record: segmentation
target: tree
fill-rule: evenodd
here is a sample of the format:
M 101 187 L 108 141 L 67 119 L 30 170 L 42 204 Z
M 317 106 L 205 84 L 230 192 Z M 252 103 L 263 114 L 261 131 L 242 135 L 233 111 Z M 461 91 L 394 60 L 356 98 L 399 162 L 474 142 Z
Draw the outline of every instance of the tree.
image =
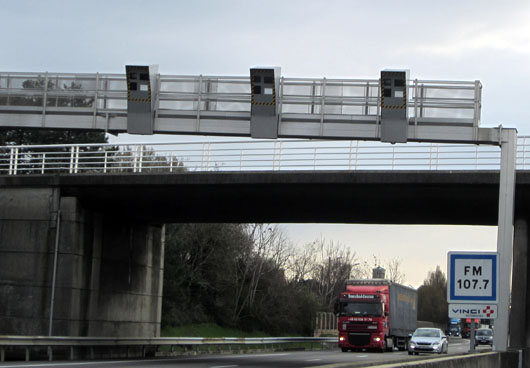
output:
M 384 266 L 385 274 L 385 278 L 393 282 L 401 284 L 405 282 L 405 274 L 401 270 L 401 266 L 402 260 L 399 258 L 393 258 L 383 261 L 379 258 L 374 255 L 373 257 L 374 261 L 374 267 L 379 267 Z M 372 268 L 365 262 L 363 266 L 363 273 L 364 277 L 368 278 L 372 278 Z
M 447 281 L 444 273 L 441 271 L 440 266 L 437 266 L 435 271 L 429 271 L 428 276 L 418 290 L 418 319 L 424 321 L 429 321 L 446 325 L 448 321 L 448 305 L 446 300 L 447 290 Z
M 167 326 L 209 322 L 213 321 L 221 325 L 232 325 L 232 301 L 234 297 L 233 270 L 233 263 L 241 251 L 246 245 L 247 239 L 242 225 L 234 224 L 171 224 L 166 226 L 166 231 L 162 325 Z
M 261 224 L 248 224 L 245 229 L 248 240 L 248 245 L 239 256 L 234 264 L 235 268 L 235 281 L 236 291 L 234 303 L 233 320 L 238 321 L 244 311 L 251 314 L 256 300 L 258 289 L 263 278 L 270 274 L 283 270 L 291 254 L 291 248 L 281 230 L 277 225 Z
M 315 283 L 317 296 L 322 310 L 327 311 L 333 311 L 333 307 L 341 291 L 343 290 L 346 280 L 350 279 L 355 265 L 358 265 L 356 253 L 347 248 L 345 245 L 331 241 L 327 242 L 322 238 L 311 245 L 316 251 L 316 261 L 312 273 L 312 277 Z
M 162 322 L 163 326 L 208 322 L 214 322 L 223 326 L 237 327 L 246 330 L 258 330 L 273 334 L 310 334 L 317 305 L 316 295 L 306 286 L 289 282 L 285 275 L 286 262 L 290 254 L 290 245 L 279 227 L 262 224 L 175 224 L 166 226 L 166 239 Z
M 137 147 L 142 149 L 134 150 L 131 146 L 126 146 L 124 150 L 113 147 L 108 151 L 109 155 L 107 162 L 108 162 L 108 168 L 114 172 L 134 172 L 135 170 L 145 172 L 168 172 L 170 167 L 172 168 L 172 172 L 182 172 L 186 171 L 183 162 L 177 158 L 165 156 L 157 153 L 152 147 L 138 146 Z
M 402 260 L 398 258 L 394 258 L 389 260 L 386 262 L 386 278 L 396 283 L 403 283 L 405 279 L 405 275 L 401 270 L 401 264 Z

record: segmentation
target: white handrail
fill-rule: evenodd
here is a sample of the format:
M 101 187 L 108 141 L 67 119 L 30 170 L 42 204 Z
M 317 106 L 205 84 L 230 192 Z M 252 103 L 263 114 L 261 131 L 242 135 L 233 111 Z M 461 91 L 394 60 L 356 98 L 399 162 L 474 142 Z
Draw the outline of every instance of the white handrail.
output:
M 67 174 L 136 172 L 140 173 L 159 172 L 206 171 L 238 171 L 357 170 L 500 170 L 500 152 L 499 147 L 456 144 L 426 144 L 412 143 L 391 145 L 374 142 L 353 141 L 311 140 L 235 140 L 225 141 L 124 144 L 89 144 L 0 146 L 0 175 L 43 174 Z M 525 137 L 520 137 L 518 142 L 517 167 L 520 171 L 527 168 L 530 141 Z

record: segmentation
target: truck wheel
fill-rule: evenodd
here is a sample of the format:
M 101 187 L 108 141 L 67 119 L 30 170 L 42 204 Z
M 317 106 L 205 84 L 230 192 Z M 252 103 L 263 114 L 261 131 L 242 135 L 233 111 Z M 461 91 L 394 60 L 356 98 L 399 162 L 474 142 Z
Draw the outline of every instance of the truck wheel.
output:
M 348 352 L 348 349 L 346 348 L 341 348 L 341 351 L 344 352 Z
M 413 352 L 410 352 L 409 350 L 408 355 L 413 355 Z

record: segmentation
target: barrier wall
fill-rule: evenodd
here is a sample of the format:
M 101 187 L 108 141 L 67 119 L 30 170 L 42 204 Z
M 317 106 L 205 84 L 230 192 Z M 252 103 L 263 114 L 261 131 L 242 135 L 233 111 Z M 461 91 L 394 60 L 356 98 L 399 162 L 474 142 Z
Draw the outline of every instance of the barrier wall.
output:
M 519 352 L 505 352 L 501 353 L 493 352 L 485 353 L 467 355 L 455 357 L 450 357 L 438 358 L 420 361 L 396 363 L 373 366 L 375 368 L 400 368 L 405 367 L 428 368 L 517 368 L 519 360 Z

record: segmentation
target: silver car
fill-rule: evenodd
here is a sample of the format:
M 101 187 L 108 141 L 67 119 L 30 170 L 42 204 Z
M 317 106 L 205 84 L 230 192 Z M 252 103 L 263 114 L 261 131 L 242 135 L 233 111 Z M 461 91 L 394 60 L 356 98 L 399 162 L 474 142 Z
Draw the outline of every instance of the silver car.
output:
M 444 333 L 440 329 L 436 328 L 418 328 L 411 337 L 409 341 L 408 348 L 408 353 L 409 355 L 421 353 L 437 353 L 439 354 L 448 352 L 448 343 L 447 338 Z

